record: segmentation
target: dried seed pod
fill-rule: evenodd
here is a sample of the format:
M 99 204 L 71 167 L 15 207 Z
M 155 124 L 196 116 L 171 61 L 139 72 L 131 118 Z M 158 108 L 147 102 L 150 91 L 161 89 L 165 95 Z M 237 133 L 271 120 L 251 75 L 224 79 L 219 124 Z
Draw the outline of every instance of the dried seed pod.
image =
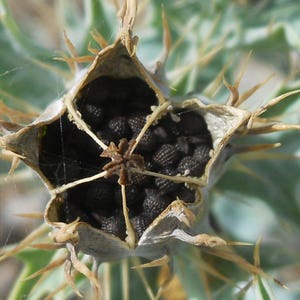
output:
M 45 213 L 45 221 L 56 229 L 53 234 L 56 241 L 95 257 L 99 261 L 115 260 L 137 255 L 151 259 L 156 259 L 172 252 L 170 241 L 179 240 L 198 246 L 212 247 L 225 244 L 225 240 L 209 235 L 190 235 L 192 224 L 201 218 L 207 190 L 217 179 L 226 159 L 235 152 L 228 146 L 234 138 L 247 133 L 265 133 L 292 128 L 281 123 L 279 128 L 272 122 L 259 116 L 280 99 L 248 111 L 238 107 L 245 100 L 239 97 L 235 86 L 229 87 L 232 95 L 226 104 L 206 104 L 195 98 L 178 103 L 170 98 L 163 76 L 163 60 L 156 63 L 157 69 L 147 71 L 136 55 L 136 40 L 132 32 L 136 9 L 132 9 L 135 1 L 125 1 L 119 36 L 113 44 L 101 50 L 87 70 L 82 70 L 76 77 L 76 81 L 68 93 L 53 103 L 31 124 L 23 126 L 0 121 L 1 131 L 0 146 L 14 154 L 37 172 L 51 191 L 51 198 Z M 125 207 L 121 214 L 118 206 L 100 208 L 100 211 L 91 211 L 81 204 L 82 199 L 86 200 L 86 191 L 84 186 L 95 180 L 104 180 L 116 186 L 119 180 L 125 188 L 132 182 L 126 181 L 128 174 L 139 174 L 143 172 L 154 179 L 148 183 L 143 183 L 143 189 L 152 189 L 156 186 L 160 195 L 166 194 L 172 201 L 153 221 L 149 215 L 141 213 L 142 203 L 137 207 L 133 203 L 132 210 L 137 215 L 130 218 L 136 233 L 128 224 L 129 214 Z M 118 140 L 117 134 L 110 132 L 107 137 L 103 136 L 109 122 L 116 117 L 126 118 L 133 135 L 137 136 L 145 123 L 149 131 L 156 139 L 155 151 L 166 143 L 181 148 L 180 153 L 182 157 L 177 168 L 173 165 L 169 170 L 145 169 L 145 165 L 153 163 L 148 152 L 141 150 L 137 155 L 133 140 L 121 139 L 123 143 L 109 144 L 112 140 Z M 56 170 L 65 165 L 65 158 L 70 158 L 70 166 L 73 161 L 78 161 L 81 168 L 80 181 L 63 183 L 56 180 Z M 211 156 L 207 164 L 203 164 L 192 156 L 192 151 L 203 144 L 209 145 Z M 190 196 L 182 196 L 183 200 L 178 200 L 180 194 L 189 192 L 181 187 L 184 183 L 195 188 L 195 200 Z M 174 177 L 180 170 L 183 176 L 176 176 L 176 182 L 162 178 L 162 172 Z M 177 146 L 177 138 L 186 137 L 189 149 L 184 145 Z M 58 157 L 53 167 L 47 168 L 48 161 L 52 162 L 52 157 Z M 75 157 L 64 155 L 71 152 L 71 148 L 75 150 Z M 84 221 L 73 221 L 79 215 Z M 59 176 L 70 176 L 64 171 Z M 282 100 L 292 93 L 281 96 Z M 139 164 L 144 158 L 150 160 Z M 70 209 L 73 204 L 76 209 Z
M 65 200 L 62 205 L 63 207 L 63 213 L 62 217 L 64 222 L 69 223 L 73 222 L 74 221 L 79 218 L 80 223 L 81 222 L 85 222 L 96 228 L 100 229 L 101 225 L 94 217 L 91 213 L 92 212 L 87 211 L 84 204 L 85 192 L 82 191 L 82 189 L 75 188 L 67 192 L 65 196 Z M 76 197 L 74 197 L 74 194 L 76 194 Z
M 63 156 L 60 157 L 52 154 L 53 155 L 47 155 L 42 156 L 40 160 L 39 165 L 44 174 L 48 177 L 49 181 L 55 186 L 59 186 L 76 180 L 81 178 L 81 168 L 80 164 L 77 160 Z M 58 163 L 58 159 L 61 161 Z

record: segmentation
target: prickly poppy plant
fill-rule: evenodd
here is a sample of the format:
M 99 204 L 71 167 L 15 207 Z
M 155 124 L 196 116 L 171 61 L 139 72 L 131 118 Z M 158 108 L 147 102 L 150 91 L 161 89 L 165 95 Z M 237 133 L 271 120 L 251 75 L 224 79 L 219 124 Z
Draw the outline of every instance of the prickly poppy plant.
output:
M 183 246 L 190 245 L 197 249 L 206 249 L 217 256 L 226 257 L 226 253 L 230 253 L 232 261 L 238 262 L 234 252 L 227 252 L 230 246 L 246 244 L 224 238 L 208 229 L 203 220 L 207 220 L 208 198 L 211 189 L 224 171 L 227 161 L 239 153 L 270 149 L 277 147 L 276 143 L 241 146 L 235 146 L 235 141 L 249 135 L 265 134 L 299 128 L 295 125 L 284 124 L 263 115 L 276 104 L 299 91 L 295 90 L 281 95 L 266 103 L 250 109 L 243 108 L 243 104 L 259 85 L 250 92 L 239 95 L 238 84 L 232 85 L 223 80 L 230 93 L 225 104 L 216 104 L 200 97 L 184 96 L 184 100 L 179 101 L 172 96 L 164 75 L 164 69 L 170 45 L 170 33 L 164 16 L 165 55 L 159 58 L 154 68 L 146 68 L 137 56 L 138 42 L 134 33 L 137 5 L 136 1 L 125 1 L 120 14 L 121 24 L 116 40 L 108 45 L 99 34 L 93 36 L 103 49 L 98 52 L 93 49 L 94 56 L 88 58 L 91 62 L 88 68 L 81 70 L 70 88 L 60 99 L 53 102 L 29 125 L 22 125 L 5 121 L 1 122 L 0 146 L 14 157 L 21 160 L 38 174 L 47 187 L 51 196 L 44 213 L 45 222 L 51 229 L 51 242 L 35 244 L 36 248 L 60 248 L 66 250 L 59 258 L 31 276 L 37 276 L 64 264 L 66 281 L 77 294 L 82 295 L 75 283 L 78 272 L 89 279 L 94 289 L 94 298 L 110 299 L 108 290 L 102 289 L 98 271 L 104 263 L 138 257 L 144 260 L 136 265 L 137 270 L 149 267 L 173 265 L 173 259 Z M 172 277 L 171 271 L 160 283 L 157 293 L 147 292 L 150 299 L 159 299 Z M 256 265 L 247 264 L 244 260 L 239 260 L 241 265 L 256 276 L 268 276 Z M 18 252 L 41 236 L 33 235 L 20 245 L 6 253 L 3 258 Z M 68 63 L 81 62 L 83 57 L 63 58 Z M 92 263 L 85 260 L 85 255 L 92 259 Z M 74 51 L 72 43 L 67 39 L 70 48 Z M 139 273 L 145 283 L 145 274 Z

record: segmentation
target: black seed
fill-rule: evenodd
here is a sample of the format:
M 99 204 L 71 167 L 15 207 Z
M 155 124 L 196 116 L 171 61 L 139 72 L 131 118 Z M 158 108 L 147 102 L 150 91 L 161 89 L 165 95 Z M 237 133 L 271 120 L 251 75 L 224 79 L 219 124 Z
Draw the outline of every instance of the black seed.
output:
M 146 121 L 146 116 L 144 115 L 138 115 L 137 114 L 129 116 L 128 121 L 128 123 L 131 129 L 135 134 L 140 132 L 144 125 L 145 125 Z
M 147 184 L 150 180 L 149 176 L 143 174 L 137 173 L 131 173 L 130 176 L 130 180 L 131 184 L 137 185 L 140 186 Z
M 154 161 L 153 163 L 152 158 L 153 157 L 149 156 L 150 157 L 144 156 L 145 164 L 145 169 L 149 171 L 151 171 L 155 170 L 156 167 Z
M 135 185 L 128 185 L 130 186 L 126 186 L 125 190 L 126 196 L 126 200 L 127 206 L 131 206 L 142 199 L 144 195 L 144 194 L 143 190 Z M 115 201 L 118 206 L 122 206 L 122 197 L 121 188 L 120 186 L 116 186 L 114 194 L 115 194 Z
M 176 143 L 174 146 L 176 150 L 183 154 L 188 155 L 191 151 L 191 146 L 187 137 L 183 136 L 177 138 Z
M 97 209 L 112 206 L 114 198 L 114 188 L 112 184 L 104 181 L 96 181 L 89 184 L 86 188 L 86 198 L 84 202 L 87 208 L 92 209 Z
M 187 112 L 183 111 L 177 114 L 179 116 L 181 120 L 179 123 L 181 133 L 185 135 L 191 135 L 202 134 L 207 132 L 207 126 L 203 117 L 199 114 L 195 112 Z
M 209 153 L 211 149 L 209 145 L 205 144 L 204 144 L 197 146 L 194 150 L 193 154 L 193 158 L 199 162 L 206 162 L 208 161 L 210 157 Z
M 81 91 L 81 96 L 78 100 L 77 102 L 79 107 L 85 104 L 103 105 L 107 103 L 113 91 L 113 85 L 114 83 L 112 79 L 107 77 L 98 77 L 85 86 Z
M 178 123 L 175 122 L 171 119 L 170 115 L 167 115 L 167 116 L 160 120 L 159 125 L 163 127 L 167 133 L 169 137 L 173 138 L 179 136 L 180 134 L 180 129 Z
M 111 143 L 109 142 L 113 142 L 118 145 L 119 139 L 114 133 L 111 129 L 107 128 L 103 129 L 105 130 L 100 130 L 96 132 L 97 137 L 105 144 L 108 145 Z
M 131 223 L 134 228 L 136 232 L 136 233 L 138 240 L 142 235 L 144 231 L 145 231 L 152 221 L 150 217 L 147 215 L 143 213 L 141 213 L 141 214 L 134 217 L 130 218 Z
M 83 120 L 94 129 L 98 129 L 101 125 L 102 122 L 104 118 L 104 113 L 102 108 L 101 107 L 94 104 L 85 104 L 87 105 L 83 105 L 80 110 Z
M 203 174 L 205 166 L 206 165 L 197 161 L 192 157 L 190 156 L 186 156 L 180 161 L 177 168 L 178 172 L 185 176 L 200 176 Z
M 206 135 L 193 135 L 195 136 L 190 136 L 186 137 L 188 142 L 193 145 L 195 146 L 205 144 L 210 145 L 211 143 L 211 142 L 208 136 Z
M 195 200 L 195 191 L 187 188 L 187 187 L 183 186 L 185 185 L 183 184 L 176 193 L 176 197 L 177 197 L 181 200 L 187 203 L 193 203 Z
M 166 129 L 162 126 L 155 126 L 152 131 L 153 133 L 156 137 L 158 143 L 170 143 L 173 137 L 169 135 Z
M 149 128 L 143 135 L 138 144 L 137 149 L 138 152 L 152 152 L 156 145 L 156 136 L 154 135 L 153 134 Z M 133 138 L 136 138 L 138 134 L 139 133 L 136 133 Z
M 155 219 L 171 202 L 171 200 L 169 197 L 160 195 L 158 190 L 156 189 L 145 189 L 146 196 L 144 202 L 143 201 L 143 206 L 145 213 L 151 217 L 151 219 Z
M 158 189 L 160 194 L 165 194 L 176 191 L 178 187 L 178 184 L 170 180 L 159 177 L 158 177 L 156 178 L 155 179 L 155 184 Z M 171 176 L 175 176 L 177 173 L 177 171 L 175 169 L 171 168 L 164 168 L 166 169 L 162 169 L 159 173 Z
M 173 145 L 169 144 L 164 144 L 159 148 L 153 156 L 153 161 L 159 165 L 160 166 L 165 167 L 176 164 L 179 159 L 179 154 L 178 152 Z
M 113 132 L 114 136 L 119 139 L 123 138 L 127 138 L 128 139 L 131 132 L 130 128 L 127 122 L 125 117 L 116 117 L 109 121 L 108 125 L 109 129 Z
M 101 229 L 106 232 L 114 235 L 117 236 L 122 239 L 125 239 L 126 235 L 125 230 L 126 232 L 126 228 L 124 218 L 122 215 L 123 214 L 116 214 L 116 215 L 108 217 L 101 216 L 99 217 L 101 221 Z

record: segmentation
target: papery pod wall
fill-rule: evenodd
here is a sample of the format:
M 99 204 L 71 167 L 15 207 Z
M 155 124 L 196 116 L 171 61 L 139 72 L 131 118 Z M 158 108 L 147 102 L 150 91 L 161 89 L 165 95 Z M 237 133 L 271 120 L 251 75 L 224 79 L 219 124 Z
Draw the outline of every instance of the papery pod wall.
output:
M 124 5 L 121 15 L 121 29 L 115 42 L 103 48 L 96 56 L 88 69 L 81 71 L 75 83 L 63 97 L 52 104 L 31 124 L 21 128 L 6 122 L 2 122 L 1 146 L 33 168 L 42 178 L 50 192 L 51 199 L 46 208 L 45 220 L 53 229 L 52 236 L 55 244 L 60 247 L 67 247 L 71 257 L 66 257 L 66 265 L 70 263 L 66 276 L 71 276 L 71 266 L 88 277 L 95 286 L 100 290 L 94 274 L 86 270 L 76 257 L 80 252 L 91 255 L 99 263 L 135 256 L 149 258 L 154 266 L 169 262 L 180 247 L 174 244 L 180 241 L 197 246 L 213 247 L 227 245 L 226 240 L 211 234 L 201 223 L 207 220 L 207 196 L 211 188 L 222 173 L 227 160 L 237 152 L 266 149 L 278 146 L 276 144 L 239 148 L 234 147 L 231 142 L 239 136 L 273 132 L 290 129 L 297 129 L 297 126 L 279 124 L 275 121 L 259 117 L 268 109 L 288 96 L 299 92 L 294 91 L 275 98 L 268 104 L 261 105 L 251 111 L 240 108 L 247 97 L 239 95 L 237 87 L 225 83 L 231 93 L 226 104 L 213 104 L 202 98 L 185 97 L 181 102 L 173 100 L 164 77 L 164 67 L 166 55 L 157 62 L 156 68 L 147 70 L 139 60 L 136 54 L 138 45 L 133 26 L 136 15 L 136 3 L 128 1 Z M 165 55 L 170 45 L 167 37 L 165 43 Z M 253 268 L 253 272 L 263 274 L 261 270 Z M 165 36 L 170 35 L 165 24 Z

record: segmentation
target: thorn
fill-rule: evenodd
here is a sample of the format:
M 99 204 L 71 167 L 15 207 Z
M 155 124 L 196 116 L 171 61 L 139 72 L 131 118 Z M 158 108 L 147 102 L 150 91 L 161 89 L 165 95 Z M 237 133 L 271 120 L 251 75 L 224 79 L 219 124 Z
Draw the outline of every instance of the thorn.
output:
M 132 266 L 131 269 L 145 268 L 160 267 L 165 265 L 169 263 L 170 259 L 168 255 L 164 255 L 164 256 L 158 259 L 152 261 L 148 263 Z
M 269 102 L 262 106 L 255 112 L 254 113 L 254 117 L 259 116 L 269 109 L 270 108 L 274 106 L 278 103 L 285 99 L 286 98 L 290 96 L 295 94 L 300 93 L 300 89 L 299 89 L 297 90 L 296 90 L 289 92 L 283 94 L 270 100 Z
M 107 47 L 109 45 L 108 43 L 101 33 L 95 29 L 90 32 L 90 33 L 92 37 L 99 45 L 102 49 Z M 99 53 L 99 50 L 98 51 Z
M 68 254 L 61 257 L 50 263 L 46 266 L 37 271 L 23 279 L 23 281 L 26 281 L 32 279 L 41 275 L 44 273 L 48 272 L 55 269 L 60 266 L 63 265 L 66 260 L 68 256 Z
M 45 214 L 41 213 L 37 212 L 38 213 L 17 213 L 13 215 L 24 218 L 37 219 L 43 219 L 44 215 Z
M 235 154 L 239 154 L 247 152 L 262 151 L 268 150 L 280 147 L 281 145 L 281 143 L 276 143 L 272 144 L 262 144 L 256 145 L 242 146 L 234 147 L 233 150 Z
M 239 97 L 239 92 L 237 88 L 233 84 L 233 86 L 228 83 L 224 76 L 223 81 L 223 82 L 226 88 L 230 91 L 230 95 L 226 103 L 226 105 L 231 106 L 235 106 L 235 103 L 238 101 Z
M 234 241 L 226 241 L 226 245 L 237 246 L 253 246 L 253 243 L 240 242 Z
M 92 62 L 95 58 L 94 56 L 86 55 L 88 56 L 72 57 L 55 57 L 54 60 L 63 61 L 67 62 L 68 63 L 87 63 Z

